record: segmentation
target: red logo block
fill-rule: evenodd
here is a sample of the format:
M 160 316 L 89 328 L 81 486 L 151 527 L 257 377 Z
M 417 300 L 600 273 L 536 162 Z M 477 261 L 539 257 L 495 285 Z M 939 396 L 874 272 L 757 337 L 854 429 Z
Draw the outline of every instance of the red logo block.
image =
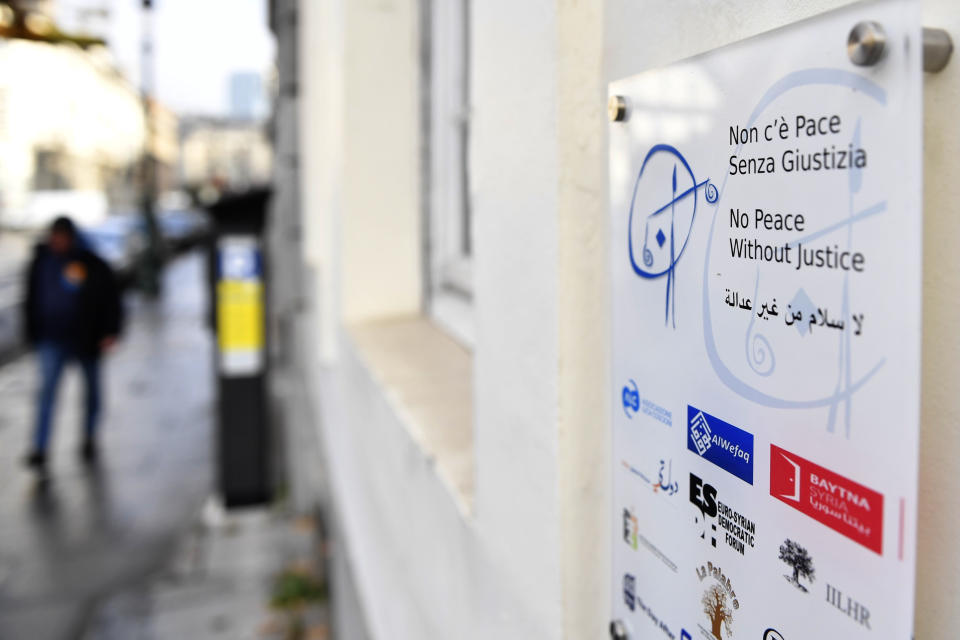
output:
M 770 495 L 882 556 L 883 496 L 879 493 L 774 445 L 771 445 L 770 462 Z

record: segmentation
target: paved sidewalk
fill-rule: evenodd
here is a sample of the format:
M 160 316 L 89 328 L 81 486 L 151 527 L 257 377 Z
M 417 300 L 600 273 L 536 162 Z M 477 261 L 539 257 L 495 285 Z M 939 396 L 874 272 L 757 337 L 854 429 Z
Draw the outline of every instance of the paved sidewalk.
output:
M 0 276 L 12 273 L 19 273 L 30 256 L 32 248 L 37 239 L 38 232 L 14 231 L 0 228 Z
M 321 585 L 322 551 L 318 544 L 313 520 L 298 518 L 282 509 L 270 508 L 249 509 L 225 514 L 209 501 L 202 514 L 179 542 L 176 550 L 163 569 L 141 584 L 117 593 L 102 604 L 94 615 L 84 640 L 160 640 L 175 639 L 208 640 L 328 640 L 325 600 L 314 601 L 300 610 L 303 626 L 298 636 L 288 635 L 287 615 L 270 607 L 275 581 L 281 572 Z
M 78 372 L 69 370 L 60 391 L 49 482 L 39 483 L 19 465 L 32 427 L 37 371 L 29 354 L 0 368 L 0 640 L 77 638 L 98 600 L 141 582 L 165 563 L 182 531 L 193 519 L 211 490 L 211 428 L 213 388 L 211 337 L 205 325 L 206 300 L 203 261 L 193 253 L 171 264 L 165 276 L 165 297 L 154 305 L 133 301 L 125 341 L 107 361 L 105 375 L 106 408 L 101 436 L 102 460 L 97 469 L 87 469 L 77 460 L 80 418 L 80 381 Z
M 31 234 L 0 230 L 0 363 L 16 352 L 20 344 L 22 329 L 20 301 L 21 301 L 24 272 L 30 257 L 34 239 Z

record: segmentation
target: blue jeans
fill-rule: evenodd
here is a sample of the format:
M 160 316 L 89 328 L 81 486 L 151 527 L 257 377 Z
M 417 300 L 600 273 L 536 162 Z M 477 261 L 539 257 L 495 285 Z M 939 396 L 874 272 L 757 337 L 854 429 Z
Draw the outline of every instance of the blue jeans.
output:
M 85 380 L 85 406 L 84 435 L 89 441 L 94 438 L 101 405 L 101 398 L 99 374 L 99 357 L 82 357 L 75 355 L 69 347 L 53 341 L 41 341 L 38 346 L 38 353 L 41 370 L 41 380 L 36 427 L 34 435 L 34 451 L 40 453 L 46 452 L 50 437 L 56 397 L 59 381 L 64 367 L 70 360 L 75 360 L 80 364 Z

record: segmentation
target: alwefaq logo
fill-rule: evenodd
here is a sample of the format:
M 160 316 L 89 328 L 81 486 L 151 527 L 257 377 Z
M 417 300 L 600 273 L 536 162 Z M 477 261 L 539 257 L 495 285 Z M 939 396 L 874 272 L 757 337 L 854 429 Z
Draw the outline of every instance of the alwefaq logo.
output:
M 709 533 L 709 540 L 712 547 L 717 547 L 717 530 L 724 530 L 723 539 L 727 546 L 744 556 L 747 549 L 755 548 L 756 524 L 740 512 L 717 499 L 717 490 L 691 472 L 689 480 L 689 501 L 696 506 L 700 513 L 699 517 L 695 517 L 695 522 L 701 526 L 700 538 L 706 541 Z
M 696 448 L 698 454 L 703 456 L 711 446 L 710 440 L 712 435 L 709 424 L 701 411 L 699 411 L 690 422 L 690 435 Z
M 699 409 L 688 405 L 688 449 L 749 484 L 753 485 L 753 451 L 754 439 L 753 435 Z
M 770 494 L 775 498 L 882 556 L 883 498 L 881 494 L 781 448 L 771 444 L 770 467 Z

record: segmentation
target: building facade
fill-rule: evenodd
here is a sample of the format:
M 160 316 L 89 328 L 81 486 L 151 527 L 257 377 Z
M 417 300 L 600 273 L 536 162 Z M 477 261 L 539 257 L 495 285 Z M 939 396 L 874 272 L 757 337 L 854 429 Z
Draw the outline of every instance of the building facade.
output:
M 275 208 L 270 244 L 274 272 L 303 275 L 274 320 L 274 365 L 288 428 L 286 453 L 294 468 L 294 497 L 303 504 L 321 502 L 329 516 L 334 540 L 333 585 L 338 638 L 607 638 L 611 606 L 611 539 L 610 341 L 606 93 L 608 83 L 810 17 L 847 3 L 834 0 L 778 4 L 747 2 L 542 2 L 387 0 L 275 1 L 272 9 L 280 46 L 280 76 L 291 73 L 296 87 L 278 103 L 276 117 L 283 127 L 299 173 L 276 184 L 285 206 Z M 959 272 L 953 248 L 960 239 L 958 219 L 944 213 L 958 190 L 960 166 L 950 152 L 959 143 L 951 99 L 960 91 L 960 68 L 954 60 L 942 73 L 924 77 L 924 255 L 922 428 L 915 638 L 948 637 L 959 621 L 953 602 L 960 587 L 960 553 L 951 542 L 960 520 L 953 503 L 960 406 Z M 924 22 L 960 36 L 960 16 L 948 0 L 924 0 Z M 296 32 L 296 52 L 284 51 L 284 35 Z
M 32 226 L 45 223 L 56 211 L 48 210 L 47 202 L 58 203 L 53 207 L 70 205 L 77 218 L 90 223 L 109 210 L 134 206 L 138 192 L 138 168 L 145 141 L 144 113 L 140 95 L 114 68 L 105 50 L 84 50 L 69 44 L 56 45 L 24 41 L 5 41 L 0 44 L 0 152 L 4 161 L 0 173 L 1 220 L 7 225 Z M 155 148 L 162 148 L 165 162 L 175 161 L 176 135 L 164 143 L 162 127 L 155 134 Z M 164 111 L 167 119 L 176 117 Z M 175 148 L 168 149 L 171 139 Z
M 184 188 L 197 193 L 203 202 L 212 202 L 223 192 L 240 191 L 267 183 L 271 177 L 273 153 L 264 123 L 260 121 L 240 120 L 199 116 L 183 119 L 180 124 L 180 147 L 179 182 Z
M 266 102 L 264 92 L 263 81 L 260 74 L 256 72 L 237 72 L 230 75 L 229 84 L 230 116 L 235 120 L 262 120 L 266 114 Z

